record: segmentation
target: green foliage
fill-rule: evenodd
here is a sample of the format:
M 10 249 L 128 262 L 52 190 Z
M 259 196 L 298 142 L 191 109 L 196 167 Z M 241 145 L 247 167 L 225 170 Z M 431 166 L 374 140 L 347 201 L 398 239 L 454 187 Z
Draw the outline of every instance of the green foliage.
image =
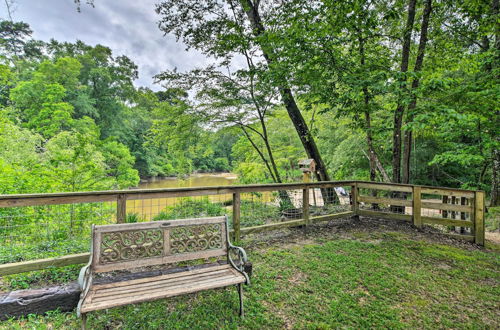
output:
M 0 53 L 4 56 L 9 58 L 16 57 L 29 54 L 30 47 L 29 38 L 33 32 L 28 24 L 24 22 L 14 22 L 6 20 L 0 20 Z
M 125 56 L 114 56 L 109 48 L 99 45 L 92 47 L 79 41 L 75 43 L 61 43 L 54 40 L 39 44 L 45 55 L 40 55 L 35 59 L 12 54 L 14 45 L 19 53 L 22 45 L 27 43 L 31 32 L 28 25 L 3 22 L 0 31 L 6 55 L 11 61 L 0 64 L 0 105 L 3 141 L 9 146 L 0 160 L 2 169 L 3 191 L 7 193 L 114 189 L 137 186 L 140 176 L 168 176 L 186 174 L 196 171 L 231 171 L 231 146 L 235 138 L 230 129 L 221 134 L 204 129 L 192 110 L 184 92 L 178 89 L 155 93 L 145 88 L 135 88 L 132 81 L 137 78 L 137 66 Z
M 228 213 L 221 203 L 211 202 L 208 197 L 199 198 L 183 197 L 185 198 L 180 198 L 174 206 L 168 206 L 163 210 L 153 217 L 153 221 L 187 218 L 192 217 L 205 217 L 220 216 Z
M 213 59 L 211 65 L 184 73 L 169 70 L 156 76 L 167 88 L 156 93 L 146 88 L 136 88 L 133 83 L 138 76 L 138 68 L 129 58 L 115 54 L 106 46 L 52 41 L 45 43 L 31 39 L 32 31 L 27 23 L 0 21 L 0 106 L 3 119 L 9 119 L 13 136 L 30 133 L 37 142 L 21 146 L 7 136 L 2 138 L 27 161 L 14 164 L 6 155 L 0 158 L 5 192 L 26 192 L 38 177 L 38 191 L 122 188 L 137 185 L 138 177 L 182 175 L 194 172 L 235 171 L 243 183 L 300 180 L 301 173 L 295 168 L 298 160 L 307 157 L 286 112 L 278 106 L 280 85 L 290 87 L 333 179 L 370 179 L 367 139 L 371 134 L 373 148 L 386 172 L 391 173 L 393 114 L 399 103 L 408 111 L 403 119 L 403 134 L 412 130 L 414 139 L 410 166 L 413 183 L 491 190 L 495 188 L 493 165 L 498 156 L 498 108 L 495 102 L 500 92 L 497 81 L 499 66 L 496 9 L 487 1 L 433 2 L 423 70 L 414 70 L 425 2 L 417 2 L 408 72 L 401 72 L 402 38 L 407 12 L 407 1 L 289 1 L 279 7 L 256 1 L 255 13 L 260 15 L 262 32 L 251 28 L 250 3 L 234 2 L 228 12 L 225 2 L 217 0 L 200 1 L 196 7 L 184 0 L 163 0 L 157 4 L 161 30 L 175 35 L 189 47 L 197 49 Z M 239 57 L 245 65 L 229 70 Z M 79 155 L 95 157 L 95 164 Z M 407 108 L 413 99 L 417 101 L 414 109 Z M 406 88 L 418 80 L 412 91 Z M 27 168 L 34 174 L 21 174 Z
M 485 222 L 485 226 L 487 231 L 495 231 L 500 232 L 500 207 L 489 207 L 487 210 Z
M 141 221 L 140 217 L 138 213 L 127 213 L 126 218 L 126 223 L 136 223 Z
M 28 81 L 23 81 L 11 90 L 10 100 L 14 103 L 14 114 L 23 122 L 24 126 L 40 133 L 44 136 L 48 138 L 52 137 L 62 130 L 69 130 L 72 126 L 74 107 L 64 100 L 68 91 L 65 86 L 69 88 L 76 88 L 77 77 L 80 71 L 81 64 L 76 60 L 69 58 L 62 58 L 53 63 L 46 61 L 42 62 L 33 74 L 33 78 Z
M 273 115 L 267 121 L 267 126 L 270 131 L 269 142 L 273 151 L 274 158 L 278 168 L 280 176 L 284 182 L 301 180 L 302 173 L 298 168 L 298 161 L 307 157 L 304 154 L 302 146 L 291 123 L 288 118 L 286 112 L 282 109 L 276 109 Z M 242 135 L 233 146 L 233 157 L 238 161 L 233 171 L 239 174 L 241 183 L 256 183 L 273 182 L 273 180 L 264 164 L 260 159 L 258 153 L 246 136 Z M 259 141 L 255 139 L 258 146 L 263 149 L 265 148 L 263 141 Z M 251 137 L 255 137 L 256 133 L 249 133 Z

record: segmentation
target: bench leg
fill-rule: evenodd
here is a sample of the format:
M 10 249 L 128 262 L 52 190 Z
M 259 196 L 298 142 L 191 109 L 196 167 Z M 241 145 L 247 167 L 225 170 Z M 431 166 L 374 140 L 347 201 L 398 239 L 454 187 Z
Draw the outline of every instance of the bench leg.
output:
M 82 330 L 86 330 L 87 316 L 86 314 L 81 314 L 82 320 Z
M 242 284 L 238 284 L 238 289 L 240 305 L 240 317 L 244 317 L 243 300 L 243 286 Z

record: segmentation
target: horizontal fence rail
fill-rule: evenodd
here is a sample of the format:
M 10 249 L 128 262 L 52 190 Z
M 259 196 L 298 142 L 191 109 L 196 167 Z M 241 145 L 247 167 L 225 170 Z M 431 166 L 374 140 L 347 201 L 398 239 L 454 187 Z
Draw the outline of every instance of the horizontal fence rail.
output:
M 325 182 L 205 187 L 157 189 L 137 189 L 109 191 L 41 194 L 0 195 L 0 276 L 48 268 L 82 263 L 88 260 L 88 248 L 90 240 L 90 229 L 92 224 L 109 224 L 215 216 L 227 214 L 230 218 L 231 234 L 235 241 L 240 241 L 244 235 L 289 227 L 307 226 L 313 223 L 354 216 L 363 216 L 408 221 L 420 228 L 424 225 L 434 226 L 453 236 L 484 245 L 484 192 L 478 191 L 399 184 L 393 184 L 358 181 Z

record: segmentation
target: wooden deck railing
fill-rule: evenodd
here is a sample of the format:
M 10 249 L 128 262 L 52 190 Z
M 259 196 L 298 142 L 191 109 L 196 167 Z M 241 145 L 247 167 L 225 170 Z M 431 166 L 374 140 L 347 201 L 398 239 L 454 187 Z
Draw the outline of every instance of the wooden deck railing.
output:
M 216 201 L 206 200 L 210 203 L 225 205 L 225 210 L 232 215 L 232 234 L 235 241 L 239 241 L 244 235 L 287 227 L 306 226 L 315 222 L 355 216 L 362 216 L 409 221 L 419 228 L 426 224 L 440 226 L 448 230 L 460 228 L 460 233 L 449 234 L 484 246 L 484 218 L 485 196 L 484 192 L 478 191 L 411 185 L 379 183 L 359 181 L 338 181 L 331 182 L 249 185 L 164 189 L 146 189 L 111 191 L 42 194 L 0 195 L 0 212 L 13 208 L 36 208 L 28 212 L 19 212 L 25 219 L 44 211 L 38 207 L 47 208 L 51 205 L 70 205 L 71 223 L 76 220 L 73 206 L 88 203 L 108 203 L 112 208 L 107 218 L 111 222 L 123 223 L 127 220 L 127 215 L 135 211 L 132 204 L 139 202 L 143 208 L 146 202 L 168 200 L 190 197 L 208 196 Z M 4 275 L 82 263 L 88 259 L 88 252 L 40 260 L 25 261 L 0 265 L 0 276 Z M 246 209 L 254 198 L 259 198 L 259 202 L 264 208 L 271 207 L 273 211 L 279 207 L 272 197 L 286 190 L 297 216 L 281 218 L 277 221 L 256 225 L 247 225 L 246 219 L 259 217 L 259 209 Z M 334 207 L 328 204 L 331 198 L 321 198 L 323 191 L 331 191 L 337 195 Z M 0 244 L 7 244 L 9 231 L 16 229 L 0 222 L 0 228 L 4 233 L 5 241 Z M 154 213 L 148 213 L 144 220 L 154 219 Z M 344 187 L 340 194 L 332 188 Z M 89 227 L 91 223 L 82 223 L 81 228 Z M 97 215 L 106 213 L 100 209 Z M 343 191 L 348 193 L 347 197 L 342 195 Z M 158 202 L 158 210 L 163 204 Z M 14 244 L 12 239 L 9 244 Z

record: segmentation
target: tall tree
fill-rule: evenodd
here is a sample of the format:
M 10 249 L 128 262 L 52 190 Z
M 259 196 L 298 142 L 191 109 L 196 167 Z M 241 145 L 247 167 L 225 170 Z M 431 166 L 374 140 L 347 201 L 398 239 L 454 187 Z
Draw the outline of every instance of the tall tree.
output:
M 492 0 L 491 7 L 491 19 L 489 20 L 493 22 L 494 39 L 492 67 L 493 79 L 500 80 L 500 21 L 498 20 L 500 8 L 500 0 Z M 491 199 L 490 206 L 500 206 L 500 134 L 496 134 L 495 145 L 492 149 L 492 172 L 491 195 Z M 495 114 L 497 129 L 500 125 L 500 109 L 497 107 Z
M 322 181 L 326 181 L 330 180 L 327 170 L 313 136 L 296 102 L 292 92 L 290 84 L 284 79 L 277 83 L 282 101 L 295 127 L 306 152 L 309 158 L 314 159 L 316 163 L 318 180 Z M 271 44 L 266 43 L 266 28 L 262 21 L 260 11 L 261 0 L 239 0 L 240 3 L 247 16 L 252 28 L 252 31 L 256 38 L 256 42 L 260 47 L 263 56 L 270 67 L 275 61 L 279 61 L 279 54 L 277 50 L 273 48 Z
M 401 182 L 401 164 L 402 130 L 402 126 L 405 107 L 406 92 L 407 86 L 407 73 L 409 65 L 412 34 L 416 11 L 416 0 L 408 0 L 407 18 L 403 33 L 403 43 L 401 55 L 401 59 L 399 84 L 402 96 L 399 97 L 398 103 L 394 113 L 393 140 L 392 169 L 393 170 L 392 177 L 392 181 L 396 183 Z
M 423 12 L 420 33 L 420 37 L 418 50 L 413 72 L 418 75 L 421 72 L 423 65 L 428 37 L 429 22 L 432 10 L 432 0 L 425 0 L 425 7 Z M 408 184 L 410 181 L 410 167 L 412 144 L 412 131 L 411 126 L 405 129 L 404 140 L 404 148 L 402 174 L 402 183 Z M 407 122 L 412 123 L 417 102 L 417 92 L 420 82 L 420 78 L 416 75 L 413 79 L 410 91 L 411 99 L 407 112 Z
M 278 73 L 273 74 L 272 69 L 279 61 L 279 52 L 273 48 L 272 43 L 266 42 L 266 30 L 261 13 L 261 1 L 252 1 L 248 0 L 234 1 L 207 0 L 199 1 L 194 4 L 190 1 L 169 0 L 161 2 L 157 7 L 157 11 L 162 17 L 160 28 L 166 33 L 173 33 L 190 47 L 198 49 L 208 55 L 230 61 L 234 53 L 238 53 L 242 44 L 246 45 L 247 51 L 261 53 L 270 73 L 267 77 L 278 87 L 281 99 L 296 129 L 308 156 L 316 161 L 319 180 L 329 180 L 329 176 L 314 139 L 302 115 L 293 95 L 290 84 L 284 79 L 278 77 Z

